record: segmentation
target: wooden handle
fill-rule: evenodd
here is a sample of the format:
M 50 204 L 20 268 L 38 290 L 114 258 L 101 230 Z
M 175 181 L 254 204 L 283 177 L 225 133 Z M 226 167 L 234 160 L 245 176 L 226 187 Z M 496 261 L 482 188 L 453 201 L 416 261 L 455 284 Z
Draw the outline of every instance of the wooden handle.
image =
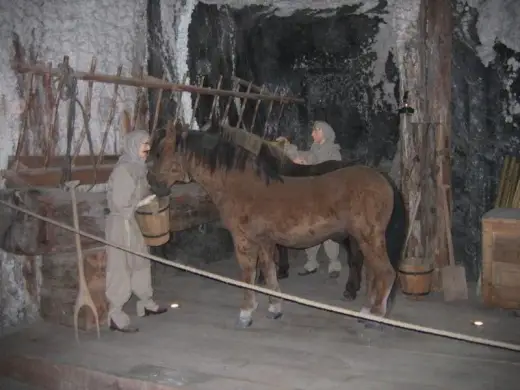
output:
M 442 188 L 443 210 L 445 228 L 448 247 L 449 263 L 451 266 L 455 265 L 454 255 L 453 251 L 454 251 L 452 239 L 451 226 L 448 201 L 447 198 L 447 192 L 448 186 L 443 186 Z
M 421 192 L 420 192 L 418 193 L 417 194 L 417 198 L 414 205 L 411 216 L 410 217 L 408 229 L 404 245 L 403 244 L 402 256 L 405 256 L 412 230 L 413 230 L 413 224 L 416 218 L 421 200 Z

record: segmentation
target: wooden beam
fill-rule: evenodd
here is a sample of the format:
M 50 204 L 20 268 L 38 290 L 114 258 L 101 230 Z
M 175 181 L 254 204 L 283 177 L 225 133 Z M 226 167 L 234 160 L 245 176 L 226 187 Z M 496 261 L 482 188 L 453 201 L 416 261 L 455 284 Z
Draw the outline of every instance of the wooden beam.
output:
M 240 85 L 247 88 L 250 86 L 251 86 L 251 90 L 259 93 L 263 92 L 261 87 L 251 83 L 246 80 L 240 78 L 235 76 L 231 76 L 232 81 L 236 82 Z
M 167 82 L 150 76 L 139 78 L 102 74 L 98 73 L 94 74 L 81 71 L 75 71 L 72 75 L 78 79 L 86 81 L 91 81 L 109 84 L 115 84 L 138 87 L 164 89 L 174 91 L 180 91 L 217 96 L 229 96 L 253 99 L 279 102 L 280 103 L 305 103 L 304 99 L 284 96 L 278 96 L 265 94 L 247 93 L 235 91 L 193 86 Z M 57 77 L 62 74 L 61 70 L 57 68 L 49 68 L 44 65 L 31 65 L 20 63 L 16 63 L 13 67 L 16 72 L 23 73 L 32 73 L 40 75 L 50 74 L 52 76 Z
M 427 82 L 426 89 L 428 118 L 430 122 L 437 124 L 435 136 L 436 150 L 436 175 L 435 179 L 437 188 L 436 204 L 437 214 L 436 223 L 435 264 L 437 268 L 441 268 L 449 264 L 447 234 L 452 235 L 451 230 L 446 230 L 443 211 L 446 206 L 444 199 L 448 199 L 448 212 L 451 216 L 451 108 L 451 99 L 452 81 L 451 77 L 452 61 L 452 34 L 453 30 L 452 13 L 452 0 L 422 0 L 426 2 L 425 20 L 426 18 L 425 46 L 429 49 L 424 52 L 427 66 Z M 441 284 L 436 281 L 437 287 Z
M 36 156 L 32 155 L 30 156 L 20 156 L 19 161 L 24 167 L 31 168 L 39 168 L 43 167 L 43 163 L 46 157 L 42 156 Z M 74 166 L 78 167 L 81 166 L 88 166 L 92 165 L 92 160 L 90 156 L 84 155 L 77 155 Z M 65 156 L 54 156 L 50 159 L 48 168 L 57 167 L 61 167 L 66 164 L 66 160 Z M 115 164 L 120 157 L 117 155 L 104 155 L 101 163 L 108 164 Z M 12 168 L 16 158 L 15 156 L 8 156 L 8 167 Z M 97 158 L 97 156 L 94 156 L 94 162 Z
M 25 183 L 29 186 L 34 187 L 59 187 L 62 176 L 62 168 L 55 167 L 51 168 L 31 168 L 15 170 L 5 170 L 0 173 L 6 180 L 6 188 L 20 188 L 20 183 Z M 71 180 L 79 180 L 81 185 L 88 185 L 106 183 L 110 174 L 114 168 L 114 164 L 104 164 L 98 166 L 95 172 L 92 166 L 72 167 Z
M 201 186 L 195 183 L 189 183 L 172 186 L 170 197 L 170 231 L 175 232 L 185 230 L 203 224 L 220 220 L 219 211 L 207 193 Z M 48 253 L 69 252 L 74 252 L 74 233 L 43 221 L 39 228 L 39 233 L 28 237 L 23 242 L 19 240 L 3 240 L 0 244 L 0 249 L 10 253 L 30 255 L 39 255 Z M 33 212 L 47 217 L 69 226 L 73 226 L 72 215 L 72 207 L 70 193 L 58 188 L 38 188 L 39 192 L 33 193 L 26 189 L 20 190 L 20 195 L 26 204 L 34 204 Z M 98 192 L 78 191 L 77 196 L 78 214 L 80 229 L 95 236 L 103 238 L 105 229 L 106 215 L 108 205 L 105 192 Z M 81 240 L 84 249 L 100 246 L 99 242 L 83 236 Z M 27 230 L 25 224 L 35 223 L 31 218 L 28 220 L 17 218 L 10 223 L 17 228 L 14 224 L 23 224 L 21 231 Z M 0 190 L 0 197 L 10 202 L 8 194 L 10 190 Z
M 409 105 L 415 109 L 415 113 L 409 117 L 403 113 L 401 122 L 402 167 L 401 171 L 402 187 L 409 213 L 413 210 L 413 199 L 420 195 L 421 202 L 418 211 L 416 220 L 411 221 L 411 232 L 409 244 L 405 254 L 405 259 L 420 259 L 425 266 L 434 266 L 437 270 L 447 264 L 448 260 L 446 242 L 446 230 L 444 226 L 444 214 L 443 189 L 445 185 L 450 185 L 449 172 L 449 134 L 451 126 L 451 57 L 452 13 L 450 0 L 417 0 L 420 4 L 416 31 L 411 34 L 403 57 L 400 61 L 404 64 L 403 80 L 402 84 L 410 93 Z M 433 284 L 433 290 L 439 290 L 439 273 L 435 272 Z

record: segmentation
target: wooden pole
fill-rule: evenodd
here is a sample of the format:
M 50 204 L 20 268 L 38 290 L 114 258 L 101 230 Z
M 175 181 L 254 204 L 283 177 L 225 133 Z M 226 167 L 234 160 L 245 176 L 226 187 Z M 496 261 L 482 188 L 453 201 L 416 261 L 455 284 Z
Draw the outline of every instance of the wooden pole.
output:
M 78 140 L 75 146 L 72 159 L 72 165 L 74 165 L 74 162 L 78 154 L 80 153 L 83 142 L 87 134 L 87 131 L 90 131 L 91 107 L 92 100 L 93 94 L 93 82 L 88 82 L 88 86 L 86 95 L 84 101 L 83 105 L 86 112 L 83 119 L 87 123 L 83 123 L 83 127 Z M 92 56 L 90 68 L 90 73 L 94 74 L 97 64 L 97 58 Z
M 447 236 L 446 228 L 443 217 L 445 208 L 448 207 L 449 220 L 451 220 L 452 207 L 451 172 L 451 95 L 452 81 L 451 77 L 452 59 L 452 34 L 453 30 L 452 15 L 452 0 L 423 0 L 425 8 L 425 62 L 427 66 L 426 89 L 428 118 L 430 122 L 438 124 L 436 134 L 436 165 L 437 169 L 436 182 L 438 189 L 436 204 L 437 211 L 436 226 L 436 237 L 438 250 L 435 257 L 436 268 L 441 268 L 449 264 Z M 440 283 L 435 283 L 438 288 Z
M 417 158 L 420 154 L 420 148 L 421 142 L 419 142 L 421 127 L 416 123 L 412 122 L 412 115 L 403 112 L 400 119 L 401 161 L 401 186 L 408 212 L 409 234 L 408 244 L 403 253 L 404 261 L 415 263 L 420 262 L 421 263 L 426 262 L 430 259 L 425 258 L 424 244 L 421 238 L 423 229 L 421 217 L 421 212 L 414 211 L 418 206 L 418 200 L 422 198 L 421 183 L 421 159 Z
M 235 76 L 232 76 L 231 78 L 233 82 L 236 82 L 237 84 L 257 93 L 262 93 L 262 87 L 259 86 L 254 84 L 253 83 Z
M 438 269 L 448 264 L 446 230 L 443 217 L 445 208 L 443 200 L 444 195 L 451 199 L 450 187 L 451 183 L 450 167 L 451 91 L 451 51 L 452 17 L 450 0 L 417 0 L 420 4 L 417 24 L 417 29 L 411 37 L 400 61 L 404 65 L 401 80 L 401 95 L 409 98 L 408 103 L 416 112 L 412 115 L 401 115 L 401 178 L 402 190 L 410 213 L 415 198 L 421 194 L 421 202 L 416 220 L 411 221 L 412 227 L 409 245 L 404 256 L 408 258 L 418 257 L 426 263 L 433 264 Z M 434 277 L 434 290 L 440 286 L 439 280 Z M 448 187 L 448 194 L 444 194 L 444 187 Z
M 141 79 L 139 78 L 109 75 L 97 73 L 91 74 L 87 72 L 76 71 L 71 75 L 80 80 L 99 82 L 110 84 L 118 84 L 128 86 L 163 89 L 175 91 L 179 91 L 204 94 L 207 95 L 230 96 L 253 99 L 272 101 L 283 103 L 304 103 L 305 99 L 285 96 L 276 96 L 268 94 L 250 93 L 201 87 L 171 83 L 149 76 L 145 76 Z M 49 74 L 53 76 L 61 76 L 61 70 L 54 68 L 49 70 L 46 66 L 38 65 L 31 65 L 20 63 L 14 64 L 14 70 L 20 73 L 26 73 L 30 72 L 41 75 L 45 74 Z

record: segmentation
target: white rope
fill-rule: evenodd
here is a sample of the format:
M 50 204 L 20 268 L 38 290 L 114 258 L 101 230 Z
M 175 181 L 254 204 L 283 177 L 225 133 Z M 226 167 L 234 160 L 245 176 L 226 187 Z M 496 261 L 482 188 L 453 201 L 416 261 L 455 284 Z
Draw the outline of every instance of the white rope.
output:
M 296 296 L 275 291 L 262 287 L 246 283 L 179 263 L 167 260 L 151 254 L 138 252 L 126 247 L 113 243 L 101 238 L 80 230 L 76 230 L 72 227 L 54 220 L 35 213 L 7 202 L 0 200 L 1 204 L 74 233 L 76 233 L 109 246 L 117 248 L 126 252 L 165 264 L 184 271 L 228 284 L 261 293 L 306 306 L 356 318 L 368 320 L 400 328 L 477 344 L 520 352 L 520 345 L 488 339 L 422 326 L 363 313 L 314 301 Z

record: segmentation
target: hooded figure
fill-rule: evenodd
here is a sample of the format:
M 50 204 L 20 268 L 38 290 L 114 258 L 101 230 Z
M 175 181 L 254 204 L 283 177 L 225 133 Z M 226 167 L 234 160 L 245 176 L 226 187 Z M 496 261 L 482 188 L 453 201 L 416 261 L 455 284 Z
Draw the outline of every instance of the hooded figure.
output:
M 335 132 L 329 124 L 323 121 L 315 121 L 313 125 L 312 136 L 314 141 L 309 151 L 298 151 L 295 145 L 291 145 L 286 142 L 284 150 L 288 157 L 292 159 L 295 163 L 313 165 L 332 160 L 342 161 L 339 144 L 335 143 Z M 329 259 L 328 273 L 331 278 L 338 278 L 342 267 L 341 263 L 338 259 L 339 253 L 339 244 L 331 240 L 326 240 L 323 244 L 326 253 Z M 322 244 L 306 249 L 308 260 L 304 266 L 304 270 L 299 273 L 299 275 L 308 275 L 316 272 L 319 265 L 317 261 L 317 254 L 321 245 Z
M 321 121 L 314 121 L 312 135 L 314 141 L 309 151 L 298 151 L 295 145 L 293 145 L 286 143 L 285 152 L 291 159 L 296 160 L 294 162 L 312 165 L 318 164 L 326 161 L 333 160 L 341 161 L 340 145 L 338 145 L 335 141 L 336 136 L 334 131 L 328 123 Z
M 123 152 L 108 180 L 107 200 L 110 213 L 107 218 L 105 232 L 107 241 L 114 242 L 122 246 L 129 247 L 135 251 L 147 253 L 148 249 L 134 215 L 138 203 L 150 193 L 147 180 L 146 153 L 149 149 L 149 134 L 141 129 L 126 134 L 123 141 Z M 161 308 L 152 300 L 153 292 L 151 284 L 151 265 L 150 260 L 131 254 L 108 245 L 107 252 L 106 283 L 106 294 L 109 304 L 109 310 L 108 314 L 110 329 L 126 332 L 135 332 L 139 329 L 130 326 L 130 320 L 127 314 L 123 312 L 123 306 L 131 296 L 132 292 L 138 297 L 137 308 L 137 315 L 142 316 L 165 313 L 166 309 Z

